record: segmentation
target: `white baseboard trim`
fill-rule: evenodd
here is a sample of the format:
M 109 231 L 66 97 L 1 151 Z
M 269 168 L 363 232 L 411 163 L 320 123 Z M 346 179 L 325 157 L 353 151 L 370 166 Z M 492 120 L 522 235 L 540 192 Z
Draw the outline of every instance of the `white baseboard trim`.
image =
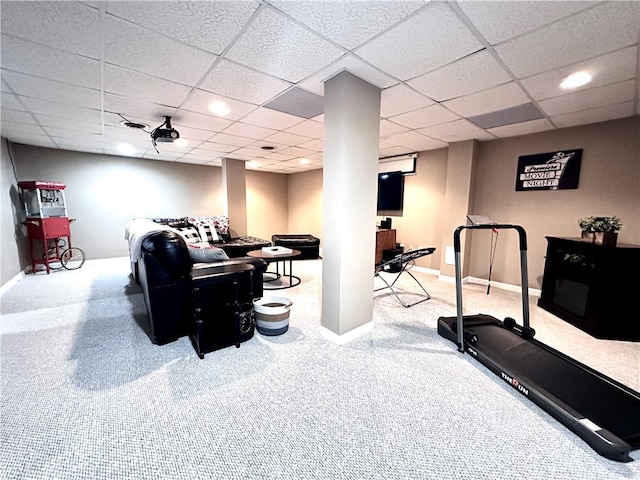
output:
M 26 269 L 17 274 L 4 284 L 0 287 L 0 295 L 4 294 L 5 292 L 19 281 L 25 276 Z
M 521 292 L 521 287 L 517 285 L 503 283 L 501 282 L 491 281 L 491 286 L 504 290 L 519 293 Z M 486 279 L 474 277 L 465 277 L 462 281 L 464 285 L 464 283 L 476 284 L 483 285 L 487 286 L 490 282 Z M 539 297 L 542 294 L 540 289 L 529 288 L 527 293 L 531 296 Z M 455 283 L 455 277 L 439 275 L 439 280 L 448 281 Z
M 339 335 L 325 327 L 320 325 L 320 333 L 327 339 L 339 345 L 343 345 L 373 330 L 373 321 L 370 321 L 343 334 Z

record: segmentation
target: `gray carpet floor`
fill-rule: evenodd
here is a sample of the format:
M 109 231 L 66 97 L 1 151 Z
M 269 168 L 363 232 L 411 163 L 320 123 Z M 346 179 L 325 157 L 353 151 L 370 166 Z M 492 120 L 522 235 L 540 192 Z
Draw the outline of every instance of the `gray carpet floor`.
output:
M 640 479 L 640 451 L 631 452 L 635 462 L 622 464 L 602 458 L 580 439 L 493 374 L 436 334 L 437 317 L 455 315 L 455 286 L 450 282 L 413 270 L 433 298 L 405 310 L 387 290 L 375 294 L 372 330 L 341 346 L 327 339 L 321 329 L 321 260 L 294 262 L 294 273 L 303 280 L 298 287 L 277 292 L 293 300 L 289 332 L 271 338 L 258 334 L 240 346 L 212 352 L 200 360 L 186 337 L 165 346 L 154 346 L 138 325 L 146 313 L 139 287 L 130 279 L 128 258 L 89 261 L 79 270 L 27 275 L 4 291 L 0 300 L 1 418 L 0 477 L 4 479 L 546 479 Z M 597 340 L 538 308 L 531 297 L 531 319 L 539 339 L 640 391 L 640 343 Z M 520 317 L 520 294 L 493 287 L 488 297 L 484 285 L 465 285 L 465 312 Z M 415 290 L 409 276 L 405 288 Z

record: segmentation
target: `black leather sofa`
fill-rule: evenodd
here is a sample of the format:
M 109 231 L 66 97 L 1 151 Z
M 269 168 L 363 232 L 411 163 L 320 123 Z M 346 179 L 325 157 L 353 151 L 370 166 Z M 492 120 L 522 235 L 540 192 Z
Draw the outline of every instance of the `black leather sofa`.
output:
M 148 234 L 141 242 L 141 257 L 137 264 L 138 281 L 142 289 L 147 310 L 148 322 L 140 325 L 154 343 L 161 345 L 174 341 L 181 337 L 194 334 L 194 320 L 201 309 L 196 303 L 196 298 L 220 298 L 223 285 L 218 278 L 228 272 L 230 278 L 237 274 L 237 265 L 251 265 L 250 281 L 240 284 L 242 298 L 257 298 L 263 295 L 263 273 L 268 265 L 263 259 L 248 257 L 241 257 L 209 263 L 194 264 L 184 239 L 176 233 L 168 230 Z M 235 339 L 230 339 L 229 344 L 236 343 Z M 216 316 L 215 309 L 210 315 Z M 210 281 L 215 276 L 217 281 Z M 227 289 L 223 295 L 228 296 Z

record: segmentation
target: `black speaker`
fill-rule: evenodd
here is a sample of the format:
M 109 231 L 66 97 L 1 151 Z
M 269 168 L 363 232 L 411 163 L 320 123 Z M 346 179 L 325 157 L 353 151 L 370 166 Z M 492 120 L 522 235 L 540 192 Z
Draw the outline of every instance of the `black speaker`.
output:
M 384 229 L 391 229 L 392 221 L 393 220 L 389 217 L 384 218 L 386 219 L 381 220 L 381 228 Z

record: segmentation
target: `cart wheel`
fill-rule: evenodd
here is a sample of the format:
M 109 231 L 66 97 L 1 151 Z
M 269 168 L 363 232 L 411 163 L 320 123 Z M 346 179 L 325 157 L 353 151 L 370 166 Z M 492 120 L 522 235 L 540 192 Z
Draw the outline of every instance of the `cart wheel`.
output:
M 77 247 L 71 247 L 63 252 L 60 259 L 63 267 L 69 270 L 73 270 L 82 267 L 86 259 L 84 251 Z
M 522 330 L 522 337 L 526 339 L 530 339 L 534 337 L 536 332 L 535 331 L 533 328 L 529 327 L 524 327 Z
M 506 317 L 503 322 L 504 327 L 508 329 L 512 329 L 515 327 L 516 323 L 516 322 L 513 318 L 509 317 Z

